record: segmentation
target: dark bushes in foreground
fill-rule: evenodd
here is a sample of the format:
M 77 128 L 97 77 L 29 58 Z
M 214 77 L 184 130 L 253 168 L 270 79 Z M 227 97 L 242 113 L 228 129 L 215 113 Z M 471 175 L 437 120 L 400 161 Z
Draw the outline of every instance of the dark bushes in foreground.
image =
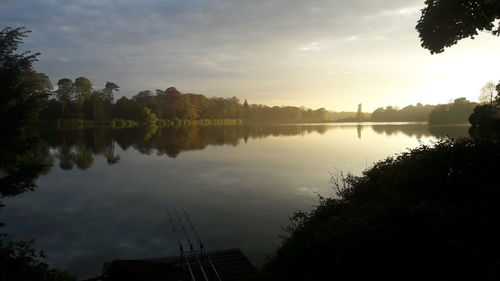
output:
M 500 155 L 500 145 L 496 143 L 477 142 L 467 139 L 455 142 L 451 140 L 441 141 L 432 146 L 421 146 L 395 157 L 391 157 L 377 163 L 358 177 L 350 175 L 334 181 L 339 189 L 337 198 L 322 199 L 320 205 L 310 213 L 298 213 L 293 217 L 288 236 L 262 272 L 266 280 L 334 280 L 358 279 L 362 277 L 407 280 L 479 280 L 498 279 L 500 275 L 500 232 L 498 225 L 500 218 L 500 185 L 497 177 Z
M 0 280 L 17 281 L 33 280 L 42 281 L 75 281 L 76 279 L 67 273 L 56 269 L 51 269 L 47 263 L 43 262 L 44 255 L 35 251 L 33 248 L 33 241 L 27 242 L 10 241 L 10 237 L 5 234 L 0 234 L 0 262 L 1 266 L 0 275 Z

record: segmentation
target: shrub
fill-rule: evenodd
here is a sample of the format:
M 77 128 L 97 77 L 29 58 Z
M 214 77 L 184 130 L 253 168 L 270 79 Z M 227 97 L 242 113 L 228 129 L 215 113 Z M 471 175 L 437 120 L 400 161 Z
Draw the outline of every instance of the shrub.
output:
M 500 216 L 500 185 L 495 177 L 500 157 L 500 146 L 496 143 L 477 142 L 468 139 L 457 141 L 447 140 L 439 142 L 432 146 L 422 146 L 379 162 L 359 176 L 348 175 L 336 182 L 338 197 L 326 199 L 322 198 L 320 205 L 309 213 L 299 212 L 292 217 L 292 222 L 282 244 L 264 268 L 264 278 L 270 280 L 308 280 L 376 278 L 407 280 L 449 280 L 464 279 L 485 280 L 500 277 L 500 258 L 497 254 L 500 250 L 500 231 L 497 226 Z

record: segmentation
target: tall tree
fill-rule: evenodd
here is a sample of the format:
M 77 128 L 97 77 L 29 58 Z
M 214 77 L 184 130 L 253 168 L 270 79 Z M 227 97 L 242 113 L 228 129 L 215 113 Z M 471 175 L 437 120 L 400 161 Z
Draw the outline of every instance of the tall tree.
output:
M 0 122 L 2 122 L 2 128 L 8 130 L 19 130 L 24 126 L 32 123 L 37 120 L 39 111 L 46 105 L 52 85 L 46 75 L 33 70 L 32 63 L 36 61 L 39 54 L 28 51 L 17 53 L 19 46 L 30 31 L 23 28 L 12 28 L 8 27 L 0 30 Z
M 247 99 L 245 99 L 243 105 L 243 111 L 242 115 L 244 115 L 241 117 L 245 118 L 248 118 L 249 114 L 250 107 L 247 101 Z M 300 119 L 299 117 L 298 119 Z
M 79 77 L 77 78 L 76 78 L 74 83 L 75 95 L 75 100 L 78 117 L 81 118 L 84 116 L 84 103 L 85 101 L 90 99 L 92 92 L 92 83 L 88 78 L 84 77 Z
M 500 80 L 499 82 L 496 86 L 495 89 L 497 93 L 495 100 L 496 100 L 497 105 L 499 105 L 500 103 Z
M 443 105 L 439 105 L 432 110 L 429 114 L 428 120 L 430 124 L 464 124 L 469 122 L 469 118 L 477 104 L 469 101 L 465 98 L 458 98 L 451 103 Z
M 445 48 L 455 45 L 460 40 L 469 37 L 473 39 L 477 36 L 479 31 L 485 31 L 490 32 L 494 35 L 500 35 L 500 27 L 495 26 L 495 22 L 500 18 L 500 1 L 496 0 L 425 0 L 426 7 L 422 11 L 421 16 L 416 26 L 419 33 L 422 47 L 426 48 L 433 54 L 443 52 Z
M 62 115 L 64 119 L 66 116 L 66 109 L 68 104 L 74 99 L 75 95 L 75 91 L 74 84 L 72 80 L 68 78 L 63 78 L 58 81 L 58 88 L 56 91 L 56 96 L 61 105 Z
M 114 102 L 113 90 L 114 91 L 119 91 L 119 86 L 115 83 L 107 81 L 106 83 L 103 93 L 104 91 L 104 96 L 105 100 L 111 104 L 115 103 Z
M 108 118 L 106 114 L 106 109 L 103 98 L 103 94 L 99 91 L 94 91 L 91 96 L 89 100 L 85 101 L 84 105 L 85 115 L 86 118 L 98 120 L 104 120 Z
M 152 106 L 158 118 L 161 119 L 163 118 L 163 112 L 166 108 L 167 100 L 168 102 L 167 95 L 164 91 L 156 89 L 156 95 L 152 98 L 153 102 Z
M 84 77 L 79 77 L 77 78 L 76 78 L 74 83 L 75 91 L 77 95 L 77 101 L 82 103 L 86 100 L 89 99 L 92 93 L 92 83 L 88 78 Z
M 489 81 L 481 88 L 481 92 L 479 98 L 479 102 L 493 104 L 493 102 L 496 92 L 496 86 L 497 86 L 493 81 Z
M 193 116 L 194 112 L 194 108 L 190 101 L 190 97 L 186 95 L 182 95 L 180 99 L 180 104 L 178 109 L 177 110 L 177 117 L 181 119 L 194 119 Z

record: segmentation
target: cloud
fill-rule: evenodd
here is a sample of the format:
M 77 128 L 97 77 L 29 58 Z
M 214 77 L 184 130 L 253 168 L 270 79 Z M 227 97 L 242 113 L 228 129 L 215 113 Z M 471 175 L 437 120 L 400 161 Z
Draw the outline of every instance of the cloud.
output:
M 141 90 L 176 86 L 185 91 L 199 92 L 211 95 L 251 95 L 258 100 L 265 98 L 272 100 L 293 99 L 297 93 L 321 84 L 331 88 L 327 80 L 319 80 L 322 75 L 331 79 L 331 73 L 357 73 L 378 62 L 384 56 L 399 56 L 404 60 L 421 50 L 414 27 L 422 4 L 422 0 L 316 0 L 312 1 L 294 0 L 247 1 L 241 0 L 85 0 L 18 0 L 0 2 L 0 26 L 25 26 L 33 31 L 24 48 L 43 53 L 36 67 L 50 76 L 54 82 L 63 77 L 88 76 L 98 88 L 108 81 L 116 81 L 121 87 L 121 93 L 130 96 Z M 331 90 L 340 93 L 344 91 L 336 88 Z M 316 89 L 325 94 L 328 89 Z M 254 93 L 268 87 L 267 91 Z

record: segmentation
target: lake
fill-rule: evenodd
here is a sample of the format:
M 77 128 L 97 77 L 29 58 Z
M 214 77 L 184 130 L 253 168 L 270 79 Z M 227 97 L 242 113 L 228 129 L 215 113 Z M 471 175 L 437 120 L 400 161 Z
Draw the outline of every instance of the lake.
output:
M 337 124 L 258 125 L 208 127 L 157 128 L 73 130 L 57 131 L 47 130 L 40 132 L 41 152 L 49 166 L 37 177 L 37 190 L 2 200 L 6 206 L 0 211 L 0 221 L 6 224 L 0 231 L 10 233 L 17 240 L 36 240 L 35 246 L 44 251 L 50 264 L 81 277 L 92 277 L 99 274 L 103 263 L 116 259 L 134 259 L 178 255 L 178 244 L 169 222 L 168 209 L 176 220 L 175 210 L 182 214 L 185 209 L 208 250 L 239 248 L 258 266 L 265 260 L 265 256 L 278 246 L 289 216 L 298 210 L 310 210 L 318 201 L 318 196 L 336 196 L 330 181 L 331 174 L 352 172 L 358 174 L 378 160 L 448 135 L 455 138 L 467 135 L 468 127 L 442 127 L 430 128 L 425 124 L 395 123 Z

